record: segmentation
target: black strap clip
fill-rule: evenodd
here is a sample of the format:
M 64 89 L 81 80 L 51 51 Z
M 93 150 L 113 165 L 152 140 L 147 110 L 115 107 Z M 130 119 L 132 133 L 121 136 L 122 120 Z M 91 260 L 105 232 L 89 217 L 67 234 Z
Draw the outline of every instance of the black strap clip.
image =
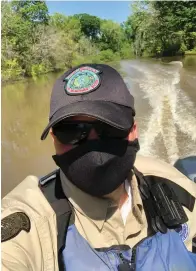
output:
M 138 180 L 139 187 L 140 193 L 142 198 L 148 221 L 153 231 L 156 232 L 166 233 L 168 228 L 175 228 L 184 223 L 188 221 L 188 218 L 173 188 L 166 182 L 162 182 L 158 177 L 156 181 L 152 182 L 144 177 L 142 173 L 135 168 L 134 167 L 134 171 Z
M 151 193 L 153 198 L 156 205 L 157 211 L 162 219 L 165 225 L 169 228 L 173 228 L 178 226 L 188 221 L 188 218 L 184 210 L 175 193 L 173 189 L 168 185 L 164 183 L 155 183 L 151 188 Z

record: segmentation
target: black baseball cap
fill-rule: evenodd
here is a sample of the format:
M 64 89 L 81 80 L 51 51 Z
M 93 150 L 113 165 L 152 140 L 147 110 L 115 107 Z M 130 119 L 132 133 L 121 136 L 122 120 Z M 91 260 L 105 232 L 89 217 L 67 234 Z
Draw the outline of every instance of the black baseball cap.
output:
M 119 129 L 126 130 L 130 129 L 133 124 L 133 116 L 135 115 L 134 100 L 120 74 L 113 68 L 104 64 L 82 64 L 64 73 L 55 83 L 52 91 L 50 105 L 49 123 L 44 130 L 40 138 L 44 140 L 48 134 L 50 128 L 57 124 L 59 122 L 71 116 L 82 115 L 93 117 Z

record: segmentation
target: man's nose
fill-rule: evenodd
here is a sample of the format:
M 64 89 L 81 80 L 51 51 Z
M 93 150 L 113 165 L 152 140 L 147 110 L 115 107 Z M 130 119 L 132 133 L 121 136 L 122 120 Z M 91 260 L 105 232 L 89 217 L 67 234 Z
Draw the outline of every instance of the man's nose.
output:
M 98 139 L 99 137 L 95 129 L 93 128 L 92 128 L 89 134 L 88 139 L 90 140 L 94 139 Z

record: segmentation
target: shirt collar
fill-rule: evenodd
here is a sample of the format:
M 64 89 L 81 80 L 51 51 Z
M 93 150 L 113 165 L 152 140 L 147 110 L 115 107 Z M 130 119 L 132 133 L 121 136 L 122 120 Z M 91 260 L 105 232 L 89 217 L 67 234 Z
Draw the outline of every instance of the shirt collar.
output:
M 83 215 L 90 218 L 94 224 L 98 227 L 99 230 L 101 230 L 105 222 L 108 210 L 110 207 L 114 207 L 114 205 L 111 200 L 107 199 L 100 198 L 92 196 L 82 191 L 69 181 L 62 171 L 60 169 L 60 178 L 62 183 L 62 187 L 65 194 L 75 209 Z M 128 183 L 129 183 L 131 187 L 133 208 L 137 206 L 141 209 L 143 205 L 142 206 L 142 202 L 139 191 L 136 177 L 130 171 L 130 175 L 128 177 Z
M 111 206 L 111 201 L 107 199 L 104 199 L 92 196 L 84 192 L 69 181 L 61 170 L 60 171 L 60 178 L 62 183 L 62 187 L 65 194 L 75 209 L 81 213 L 81 214 L 90 218 L 99 229 L 101 229 L 102 228 L 106 218 L 108 208 Z
M 131 171 L 128 177 L 129 182 L 131 189 L 132 196 L 132 200 L 133 208 L 136 206 L 140 208 L 142 211 L 143 207 L 142 201 L 139 190 L 138 183 L 137 179 L 134 173 L 132 172 Z

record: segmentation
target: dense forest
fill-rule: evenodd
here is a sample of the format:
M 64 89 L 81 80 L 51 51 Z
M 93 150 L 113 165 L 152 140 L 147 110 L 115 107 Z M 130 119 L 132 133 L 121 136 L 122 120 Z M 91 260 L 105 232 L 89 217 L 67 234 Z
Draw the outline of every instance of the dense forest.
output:
M 26 76 L 36 76 L 40 74 L 56 71 L 68 68 L 81 63 L 117 61 L 123 59 L 148 56 L 155 57 L 182 55 L 186 53 L 192 54 L 196 54 L 196 2 L 192 1 L 142 1 L 131 2 L 130 15 L 124 23 L 119 24 L 111 20 L 104 20 L 88 14 L 80 14 L 69 16 L 58 13 L 49 16 L 47 5 L 44 1 L 7 1 L 1 2 L 2 26 L 2 58 L 1 63 L 3 81 L 19 79 Z

